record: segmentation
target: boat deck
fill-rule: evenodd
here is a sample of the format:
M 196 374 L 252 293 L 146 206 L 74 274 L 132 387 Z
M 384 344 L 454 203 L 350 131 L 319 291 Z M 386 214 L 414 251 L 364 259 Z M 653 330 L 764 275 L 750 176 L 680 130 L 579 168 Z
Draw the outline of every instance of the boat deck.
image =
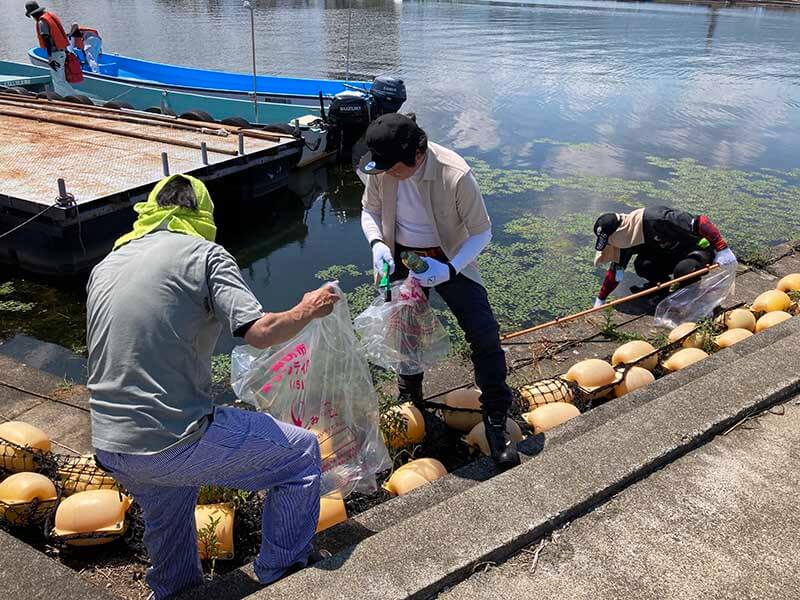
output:
M 238 157 L 239 137 L 224 130 L 215 129 L 219 125 L 173 120 L 160 116 L 153 117 L 72 104 L 52 103 L 32 98 L 14 99 L 3 94 L 0 98 L 0 195 L 46 206 L 53 204 L 58 194 L 57 179 L 64 178 L 67 190 L 80 205 L 153 183 L 163 176 L 162 151 L 167 153 L 171 173 L 188 173 L 205 167 L 200 146 L 204 142 L 207 146 L 207 165 L 214 165 Z M 297 145 L 293 139 L 268 136 L 255 132 L 245 137 L 245 155 Z

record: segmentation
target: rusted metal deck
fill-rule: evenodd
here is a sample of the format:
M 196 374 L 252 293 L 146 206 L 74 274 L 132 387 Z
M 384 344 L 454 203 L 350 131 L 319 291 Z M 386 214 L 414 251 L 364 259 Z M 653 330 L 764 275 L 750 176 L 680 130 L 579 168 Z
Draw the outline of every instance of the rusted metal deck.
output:
M 241 207 L 232 205 L 255 199 L 286 185 L 289 170 L 299 160 L 302 142 L 288 136 L 169 117 L 0 94 L 0 261 L 38 272 L 67 274 L 88 268 L 108 251 L 115 238 L 129 227 L 133 219 L 132 205 L 144 199 L 154 183 L 164 176 L 164 154 L 169 172 L 194 174 L 212 187 L 225 179 L 225 194 L 215 197 L 217 205 L 229 203 L 222 211 L 229 213 Z M 47 208 L 44 213 L 9 236 L 3 235 Z M 57 180 L 64 180 L 67 196 L 61 196 Z

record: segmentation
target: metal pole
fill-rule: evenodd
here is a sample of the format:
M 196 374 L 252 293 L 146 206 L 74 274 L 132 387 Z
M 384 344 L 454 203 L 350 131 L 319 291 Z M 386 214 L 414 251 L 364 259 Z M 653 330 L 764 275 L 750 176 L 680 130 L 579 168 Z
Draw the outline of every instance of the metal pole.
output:
M 209 165 L 208 159 L 207 146 L 206 142 L 201 142 L 200 146 L 202 163 L 205 165 Z
M 161 154 L 163 175 L 165 176 L 165 177 L 170 175 L 169 164 L 168 154 L 166 152 L 162 152 Z
M 256 52 L 255 41 L 254 9 L 254 8 L 249 0 L 245 0 L 243 6 L 250 11 L 251 37 L 252 62 L 253 80 L 253 96 L 255 120 L 258 123 L 258 109 L 257 86 Z
M 238 149 L 239 155 L 244 155 L 245 151 L 244 150 L 244 134 L 240 132 L 238 135 Z
M 352 10 L 352 0 L 348 0 L 348 24 L 347 41 L 346 62 L 346 66 L 345 81 L 349 81 L 350 65 L 350 52 L 351 32 Z

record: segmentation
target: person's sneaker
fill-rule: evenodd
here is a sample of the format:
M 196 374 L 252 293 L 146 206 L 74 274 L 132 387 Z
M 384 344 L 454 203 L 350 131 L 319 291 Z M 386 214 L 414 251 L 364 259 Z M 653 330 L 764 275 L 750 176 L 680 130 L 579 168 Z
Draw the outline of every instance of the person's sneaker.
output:
M 400 379 L 398 382 L 399 395 L 398 393 L 398 404 L 409 402 L 415 405 L 423 401 L 423 391 L 422 382 L 411 381 L 410 382 Z
M 306 567 L 312 566 L 326 559 L 331 557 L 332 555 L 329 551 L 323 549 L 319 550 L 312 550 L 307 559 Z
M 497 413 L 492 415 L 484 414 L 483 417 L 487 441 L 490 449 L 490 455 L 500 470 L 506 470 L 511 468 L 520 464 L 520 458 L 518 452 L 514 443 L 510 441 L 509 437 L 506 430 L 506 413 Z

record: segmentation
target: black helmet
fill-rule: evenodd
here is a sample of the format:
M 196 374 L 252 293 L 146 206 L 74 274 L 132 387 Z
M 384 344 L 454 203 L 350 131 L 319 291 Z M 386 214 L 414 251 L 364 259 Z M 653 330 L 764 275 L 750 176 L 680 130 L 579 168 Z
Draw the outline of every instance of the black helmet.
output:
M 44 13 L 45 9 L 39 6 L 38 1 L 30 0 L 25 3 L 26 17 L 35 17 L 40 15 Z
M 596 244 L 596 250 L 600 251 L 604 249 L 608 242 L 608 238 L 616 231 L 620 224 L 620 218 L 614 213 L 605 213 L 596 220 L 594 227 L 594 232 L 597 237 Z

